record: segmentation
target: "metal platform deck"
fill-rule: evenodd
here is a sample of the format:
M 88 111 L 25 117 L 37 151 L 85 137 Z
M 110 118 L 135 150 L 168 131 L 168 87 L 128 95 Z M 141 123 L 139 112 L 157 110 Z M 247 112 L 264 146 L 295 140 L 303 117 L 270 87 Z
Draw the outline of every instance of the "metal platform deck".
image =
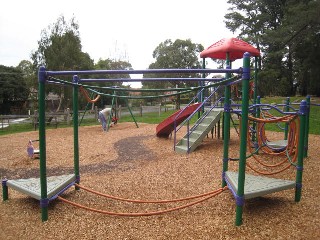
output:
M 293 181 L 286 180 L 271 178 L 267 177 L 257 176 L 246 174 L 245 180 L 244 193 L 244 199 L 248 199 L 257 197 L 276 192 L 289 189 L 295 188 L 297 182 Z M 238 187 L 238 173 L 236 172 L 232 172 L 229 171 L 225 172 L 225 179 L 228 184 L 229 188 L 231 187 L 234 192 L 237 193 Z
M 271 141 L 267 143 L 268 146 L 274 148 L 283 148 L 287 146 L 288 145 L 288 141 L 286 140 L 274 140 L 276 141 Z
M 38 200 L 41 200 L 41 193 L 40 178 L 28 178 L 30 179 L 25 179 L 7 180 L 6 185 L 10 188 L 34 198 Z M 71 175 L 67 175 L 53 176 L 47 177 L 47 198 L 50 199 L 76 180 L 76 178 L 74 174 L 69 174 Z

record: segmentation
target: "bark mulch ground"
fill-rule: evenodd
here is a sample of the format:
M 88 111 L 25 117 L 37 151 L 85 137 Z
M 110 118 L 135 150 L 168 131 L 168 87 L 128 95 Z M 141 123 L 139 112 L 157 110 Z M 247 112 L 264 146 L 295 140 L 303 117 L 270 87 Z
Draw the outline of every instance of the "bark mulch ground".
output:
M 0 204 L 0 239 L 320 239 L 320 193 L 318 185 L 320 181 L 319 146 L 320 136 L 311 135 L 309 141 L 309 155 L 304 164 L 302 200 L 298 203 L 294 202 L 294 190 L 288 190 L 245 201 L 243 217 L 243 226 L 234 227 L 235 215 L 235 200 L 228 190 L 219 195 L 201 203 L 181 210 L 155 216 L 137 217 L 127 217 L 111 216 L 87 211 L 56 200 L 49 204 L 49 221 L 42 223 L 39 204 L 40 202 L 9 188 L 9 200 Z M 211 191 L 220 187 L 221 181 L 223 143 L 221 139 L 208 137 L 196 151 L 188 155 L 174 153 L 172 139 L 156 138 L 155 133 L 156 125 L 142 123 L 138 129 L 133 123 L 122 123 L 111 128 L 108 133 L 102 132 L 100 126 L 80 127 L 79 132 L 81 184 L 97 191 L 126 198 L 152 200 L 181 198 Z M 39 160 L 27 158 L 26 147 L 29 139 L 38 139 L 38 132 L 31 132 L 0 136 L 0 178 L 13 179 L 35 177 L 39 177 Z M 47 175 L 61 175 L 73 172 L 73 132 L 71 128 L 47 130 Z M 146 212 L 163 210 L 181 205 L 176 203 L 164 204 L 135 204 L 111 200 L 91 194 L 83 190 L 77 191 L 71 188 L 61 196 L 67 199 L 94 208 L 115 212 Z M 238 157 L 239 141 L 237 134 L 232 130 L 230 145 L 230 157 Z M 275 177 L 291 180 L 295 178 L 294 168 Z M 230 162 L 230 170 L 236 170 L 238 162 Z M 274 137 L 283 137 L 277 133 L 267 133 Z

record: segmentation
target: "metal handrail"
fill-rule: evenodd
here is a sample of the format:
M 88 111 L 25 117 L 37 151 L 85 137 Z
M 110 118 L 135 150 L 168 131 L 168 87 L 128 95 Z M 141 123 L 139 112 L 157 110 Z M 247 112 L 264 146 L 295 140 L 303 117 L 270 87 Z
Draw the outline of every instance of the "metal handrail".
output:
M 184 110 L 191 105 L 192 101 L 175 117 L 174 122 L 174 149 L 175 151 L 176 141 L 176 136 L 178 131 L 186 124 L 187 124 L 187 145 L 188 153 L 190 148 L 189 143 L 189 137 L 197 125 L 198 126 L 201 122 L 201 121 L 190 129 L 190 121 L 193 116 L 201 109 L 202 109 L 207 102 L 212 98 L 213 94 L 215 94 L 218 90 L 220 86 L 218 86 L 209 96 L 205 98 L 203 102 L 199 105 L 193 113 L 177 127 L 176 119 L 180 116 Z M 220 102 L 222 98 L 219 98 L 215 103 L 210 109 L 210 110 L 205 113 L 205 115 L 204 113 L 200 119 L 204 119 L 212 110 L 212 109 L 216 107 L 219 102 Z M 201 91 L 197 94 L 199 95 L 201 92 Z M 193 99 L 194 100 L 196 97 L 193 98 Z

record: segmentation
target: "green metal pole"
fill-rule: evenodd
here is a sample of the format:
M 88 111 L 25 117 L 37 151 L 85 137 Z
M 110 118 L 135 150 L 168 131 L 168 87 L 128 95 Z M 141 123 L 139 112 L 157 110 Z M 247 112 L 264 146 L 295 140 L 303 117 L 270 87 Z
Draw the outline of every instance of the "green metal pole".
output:
M 307 108 L 306 121 L 305 136 L 304 134 L 305 138 L 303 139 L 305 139 L 304 148 L 304 158 L 308 157 L 308 147 L 309 131 L 309 127 L 310 115 L 310 111 L 311 107 L 310 102 L 311 101 L 310 96 L 307 96 L 306 100 L 307 104 Z
M 294 201 L 299 202 L 301 198 L 302 182 L 303 163 L 304 155 L 304 148 L 305 140 L 304 140 L 306 128 L 307 115 L 308 109 L 308 105 L 306 101 L 302 99 L 300 106 L 299 112 L 300 124 L 300 128 L 298 144 L 298 160 L 296 168 L 297 169 L 296 178 L 295 200 Z
M 114 106 L 115 98 L 117 97 L 113 97 L 112 99 L 111 106 L 111 111 L 108 117 L 107 122 L 107 131 L 109 130 L 112 119 L 112 109 Z M 114 95 L 116 95 L 116 91 L 114 89 L 113 94 Z
M 238 183 L 238 187 L 236 199 L 236 226 L 240 226 L 242 223 L 242 218 L 244 199 L 244 192 L 245 174 L 246 160 L 247 140 L 248 120 L 249 98 L 249 91 L 250 69 L 250 54 L 245 52 L 243 60 L 242 93 L 242 107 L 241 118 L 240 141 L 240 151 L 239 164 Z
M 260 108 L 261 107 L 257 108 L 256 115 L 257 118 L 260 118 L 261 111 Z M 260 104 L 261 102 L 261 100 L 260 96 L 257 96 L 257 104 Z
M 285 129 L 284 135 L 285 133 L 284 137 L 284 140 L 287 140 L 288 138 L 288 128 L 289 124 L 287 123 L 285 123 L 285 127 L 284 131 Z M 287 97 L 286 101 L 285 110 L 287 112 L 289 111 L 290 99 L 290 97 Z
M 224 107 L 223 122 L 223 162 L 222 187 L 226 186 L 226 182 L 224 178 L 224 174 L 228 169 L 229 150 L 230 132 L 230 120 L 231 100 L 231 86 L 226 84 L 225 89 Z M 231 64 L 228 52 L 226 55 L 226 67 L 227 69 L 231 69 Z M 225 77 L 227 79 L 231 77 L 231 73 L 226 73 Z
M 128 109 L 130 113 L 130 114 L 134 121 L 137 128 L 139 128 L 138 124 L 132 112 L 130 107 L 129 106 L 127 102 Z
M 8 192 L 7 179 L 3 179 L 2 182 L 2 186 L 3 200 L 4 201 L 8 200 Z
M 78 85 L 79 79 L 77 75 L 76 75 L 74 76 L 73 77 L 73 122 L 74 142 L 74 173 L 76 177 L 76 181 L 79 185 L 80 181 L 79 164 L 79 135 L 78 130 L 79 126 L 78 121 L 78 95 L 79 87 Z M 79 187 L 75 187 L 76 190 L 79 190 Z
M 85 110 L 80 120 L 79 125 L 80 126 L 87 111 L 90 104 L 90 102 L 88 102 L 85 108 Z M 93 92 L 91 95 L 91 98 L 93 98 L 94 94 Z
M 255 144 L 255 149 L 258 149 L 259 145 L 258 143 L 258 139 L 259 129 L 257 128 L 257 124 L 256 126 L 255 133 L 255 137 L 256 137 L 254 142 Z M 260 118 L 261 112 L 261 111 L 260 107 L 256 108 L 255 109 L 255 116 L 256 118 Z M 257 96 L 256 102 L 257 100 L 256 104 L 260 104 L 261 103 L 261 99 L 260 96 Z M 259 154 L 259 152 L 256 153 Z
M 45 92 L 46 72 L 45 67 L 41 67 L 39 68 L 38 77 L 39 87 L 38 91 L 39 119 L 39 141 L 40 163 L 40 178 L 41 194 L 41 198 L 40 202 L 42 221 L 47 221 L 48 219 L 48 207 L 47 188 L 46 165 L 46 139 L 45 116 Z

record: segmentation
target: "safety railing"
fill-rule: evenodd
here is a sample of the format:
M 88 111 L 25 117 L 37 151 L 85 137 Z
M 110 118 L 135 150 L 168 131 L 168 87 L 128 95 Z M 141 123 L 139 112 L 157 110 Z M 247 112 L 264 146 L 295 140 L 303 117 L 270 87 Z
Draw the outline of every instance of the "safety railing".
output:
M 221 103 L 221 98 L 220 98 L 207 110 L 204 113 L 199 119 L 197 123 L 190 129 L 190 122 L 191 120 L 194 116 L 196 114 L 203 109 L 207 102 L 211 101 L 211 99 L 213 96 L 218 90 L 220 86 L 218 86 L 209 96 L 205 98 L 203 102 L 197 107 L 195 111 L 178 126 L 177 127 L 177 123 L 176 119 L 185 111 L 191 105 L 192 101 L 175 117 L 174 124 L 174 150 L 177 142 L 176 140 L 177 138 L 177 133 L 183 126 L 187 125 L 187 148 L 189 152 L 190 145 L 189 141 L 189 137 L 196 128 L 207 115 L 211 112 L 214 107 L 215 109 L 220 101 Z M 198 94 L 202 92 L 201 90 Z

